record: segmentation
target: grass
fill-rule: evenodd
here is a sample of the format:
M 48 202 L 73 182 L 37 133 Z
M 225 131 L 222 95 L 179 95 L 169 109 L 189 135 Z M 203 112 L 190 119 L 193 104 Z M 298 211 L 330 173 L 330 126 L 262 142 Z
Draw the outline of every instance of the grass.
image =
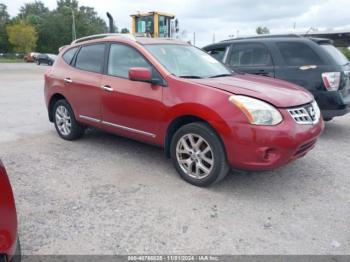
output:
M 15 58 L 0 58 L 0 63 L 19 63 L 23 62 L 23 59 Z

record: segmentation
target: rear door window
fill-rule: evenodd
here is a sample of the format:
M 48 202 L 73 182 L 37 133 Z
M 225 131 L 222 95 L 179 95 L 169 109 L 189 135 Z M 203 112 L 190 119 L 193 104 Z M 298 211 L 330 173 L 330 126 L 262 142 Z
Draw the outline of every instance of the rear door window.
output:
M 238 44 L 234 44 L 232 48 L 231 54 L 228 63 L 231 66 L 237 67 L 244 66 L 268 66 L 272 65 L 272 61 L 270 53 L 266 46 L 264 44 L 256 43 L 240 43 Z
M 79 69 L 88 71 L 92 72 L 101 73 L 103 69 L 104 62 L 105 48 L 105 44 L 94 44 L 92 45 L 82 46 L 77 56 L 76 60 L 75 67 Z
M 319 65 L 323 64 L 321 59 L 315 51 L 310 47 L 307 44 L 299 42 L 277 42 L 276 44 L 285 62 L 288 66 L 292 66 L 315 65 Z
M 221 61 L 222 62 L 224 58 L 226 51 L 227 48 L 225 47 L 219 47 L 221 48 L 217 48 L 209 50 L 208 53 L 212 56 L 219 61 Z

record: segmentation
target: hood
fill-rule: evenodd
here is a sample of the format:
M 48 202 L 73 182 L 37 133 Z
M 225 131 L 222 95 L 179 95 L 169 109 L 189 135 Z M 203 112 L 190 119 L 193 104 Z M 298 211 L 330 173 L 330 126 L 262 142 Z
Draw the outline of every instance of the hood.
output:
M 234 94 L 240 95 L 244 95 L 260 99 L 281 108 L 297 106 L 309 103 L 314 100 L 313 95 L 303 88 L 288 82 L 271 78 L 245 74 L 241 75 L 237 74 L 231 77 L 223 77 L 207 79 L 192 79 L 189 81 L 227 91 Z

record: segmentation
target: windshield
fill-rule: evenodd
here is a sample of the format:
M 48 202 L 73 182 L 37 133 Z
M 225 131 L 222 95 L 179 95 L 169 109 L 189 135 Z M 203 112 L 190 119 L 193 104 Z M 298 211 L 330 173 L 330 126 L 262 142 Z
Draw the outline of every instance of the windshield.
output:
M 193 46 L 188 45 L 168 44 L 154 44 L 150 45 L 145 45 L 145 48 L 171 73 L 179 77 L 190 78 L 204 78 L 224 76 L 233 74 L 232 72 L 219 62 L 211 56 L 203 51 Z
M 320 46 L 329 53 L 335 60 L 338 65 L 344 65 L 350 62 L 348 60 L 335 46 L 328 44 L 324 44 Z

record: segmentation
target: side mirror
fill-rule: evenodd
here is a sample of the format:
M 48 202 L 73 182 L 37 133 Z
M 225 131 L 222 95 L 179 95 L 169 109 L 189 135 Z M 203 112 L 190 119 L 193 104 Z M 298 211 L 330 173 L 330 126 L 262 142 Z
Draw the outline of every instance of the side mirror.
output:
M 157 79 L 153 79 L 152 77 L 152 73 L 149 69 L 141 67 L 134 67 L 129 69 L 129 79 L 132 81 L 146 82 L 148 83 L 155 84 L 159 84 L 161 80 Z

